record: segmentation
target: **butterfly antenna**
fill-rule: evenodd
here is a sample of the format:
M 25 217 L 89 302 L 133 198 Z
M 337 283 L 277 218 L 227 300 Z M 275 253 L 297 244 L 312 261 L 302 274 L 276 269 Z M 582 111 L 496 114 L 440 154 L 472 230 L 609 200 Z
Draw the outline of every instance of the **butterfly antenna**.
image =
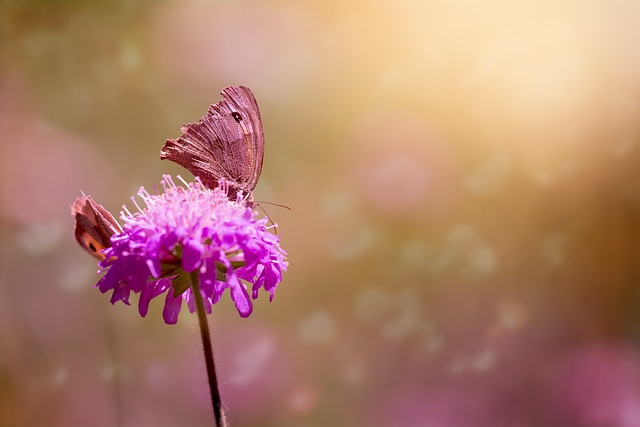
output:
M 292 211 L 292 208 L 286 205 L 279 204 L 271 202 L 256 202 L 255 201 L 256 205 L 267 204 L 279 207 L 284 208 L 290 211 Z M 264 209 L 263 210 L 264 212 Z M 266 212 L 265 213 L 266 215 Z
M 257 202 L 256 201 L 255 206 L 259 208 L 263 211 L 265 215 L 268 219 L 271 224 L 271 225 L 275 225 L 274 221 L 271 218 L 267 212 L 262 205 L 263 204 L 268 204 L 288 209 L 289 211 L 293 210 L 291 208 L 285 205 L 282 205 L 270 202 Z M 277 235 L 277 227 L 275 227 L 275 235 Z
M 267 212 L 259 203 L 255 203 L 255 206 L 261 209 L 265 215 L 268 219 L 271 225 L 275 225 L 274 221 L 271 218 Z M 275 227 L 275 233 L 277 236 L 277 227 Z

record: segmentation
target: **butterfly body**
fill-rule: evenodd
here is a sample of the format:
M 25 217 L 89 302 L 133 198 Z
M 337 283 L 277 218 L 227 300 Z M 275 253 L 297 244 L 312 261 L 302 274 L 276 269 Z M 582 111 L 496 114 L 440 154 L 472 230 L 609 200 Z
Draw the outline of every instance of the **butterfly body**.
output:
M 258 105 L 250 89 L 242 86 L 229 86 L 222 91 L 223 100 L 210 106 L 206 114 L 196 123 L 187 124 L 181 128 L 183 135 L 175 139 L 168 139 L 161 150 L 161 159 L 166 159 L 176 162 L 201 179 L 204 185 L 210 188 L 218 187 L 220 179 L 225 179 L 229 186 L 229 198 L 234 199 L 239 191 L 251 202 L 251 194 L 257 183 L 261 172 L 264 154 L 264 133 Z

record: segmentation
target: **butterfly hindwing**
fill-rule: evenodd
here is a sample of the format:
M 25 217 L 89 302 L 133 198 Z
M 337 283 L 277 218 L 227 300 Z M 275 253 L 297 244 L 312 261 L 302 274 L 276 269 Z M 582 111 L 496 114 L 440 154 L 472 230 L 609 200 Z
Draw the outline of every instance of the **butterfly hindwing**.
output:
M 86 250 L 100 261 L 106 257 L 102 254 L 102 250 L 112 245 L 110 239 L 113 234 L 122 232 L 121 228 L 111 213 L 106 210 L 102 206 L 95 203 L 91 196 L 83 196 L 77 198 L 71 207 L 72 214 L 75 219 L 75 225 L 74 234 L 79 244 Z

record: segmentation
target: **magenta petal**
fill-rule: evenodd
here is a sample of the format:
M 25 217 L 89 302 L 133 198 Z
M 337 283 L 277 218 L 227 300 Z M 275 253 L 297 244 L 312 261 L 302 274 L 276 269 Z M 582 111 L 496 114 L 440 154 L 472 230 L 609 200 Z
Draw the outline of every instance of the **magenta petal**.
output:
M 98 287 L 101 293 L 105 293 L 109 290 L 114 289 L 117 285 L 121 275 L 121 265 L 117 264 L 110 267 L 106 274 L 99 280 L 95 287 Z
M 160 235 L 155 235 L 149 239 L 146 247 L 146 251 L 148 255 L 146 262 L 150 272 L 155 277 L 161 277 L 161 265 L 159 257 L 160 249 Z
M 228 282 L 230 287 L 231 295 L 233 301 L 241 317 L 245 318 L 249 316 L 252 312 L 253 308 L 252 303 L 250 299 L 249 294 L 245 286 L 239 281 L 235 275 L 228 275 Z
M 183 269 L 187 272 L 191 272 L 199 268 L 202 263 L 202 258 L 204 251 L 204 247 L 199 241 L 195 240 L 189 240 L 184 243 L 183 247 L 182 260 L 182 265 Z
M 212 303 L 217 303 L 221 298 L 224 292 L 229 286 L 227 282 L 216 281 L 214 284 L 214 290 L 213 294 L 211 298 Z
M 161 268 L 161 264 L 159 258 L 155 257 L 157 258 L 147 259 L 146 261 L 147 265 L 152 276 L 157 278 L 161 276 L 162 273 Z
M 141 292 L 138 303 L 139 314 L 144 318 L 148 312 L 149 304 L 153 296 L 153 286 L 146 286 Z
M 194 294 L 192 289 L 190 289 L 183 294 L 187 304 L 188 309 L 192 313 L 196 311 L 196 304 Z M 206 314 L 211 314 L 212 310 L 211 300 L 207 297 L 202 289 L 200 289 L 200 293 L 202 298 Z
M 176 324 L 178 319 L 182 304 L 182 296 L 174 297 L 173 292 L 169 291 L 166 296 L 165 301 L 165 305 L 163 311 L 163 318 L 166 324 Z
M 149 302 L 154 298 L 160 295 L 166 291 L 171 285 L 171 281 L 167 279 L 161 279 L 150 283 L 144 287 L 140 295 L 138 306 L 139 312 L 142 317 L 145 317 L 148 312 Z

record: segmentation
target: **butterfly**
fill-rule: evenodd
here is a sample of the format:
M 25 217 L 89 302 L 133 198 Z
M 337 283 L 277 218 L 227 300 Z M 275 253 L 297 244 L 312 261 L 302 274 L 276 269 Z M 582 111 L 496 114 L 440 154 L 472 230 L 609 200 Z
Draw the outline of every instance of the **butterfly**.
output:
M 71 208 L 71 212 L 75 219 L 75 227 L 74 234 L 79 244 L 92 255 L 99 260 L 106 259 L 101 250 L 111 246 L 110 238 L 113 234 L 122 232 L 121 228 L 111 213 L 104 209 L 102 205 L 96 204 L 92 197 L 83 195 L 82 197 L 77 197 Z
M 205 186 L 211 188 L 218 187 L 220 179 L 225 179 L 229 186 L 228 197 L 233 200 L 240 191 L 251 204 L 252 192 L 260 178 L 264 154 L 264 133 L 258 105 L 253 94 L 249 88 L 241 86 L 229 86 L 221 92 L 223 99 L 219 102 L 210 106 L 206 114 L 196 123 L 187 124 L 180 129 L 183 135 L 175 139 L 168 139 L 161 150 L 160 158 L 173 161 L 184 167 L 201 180 Z

